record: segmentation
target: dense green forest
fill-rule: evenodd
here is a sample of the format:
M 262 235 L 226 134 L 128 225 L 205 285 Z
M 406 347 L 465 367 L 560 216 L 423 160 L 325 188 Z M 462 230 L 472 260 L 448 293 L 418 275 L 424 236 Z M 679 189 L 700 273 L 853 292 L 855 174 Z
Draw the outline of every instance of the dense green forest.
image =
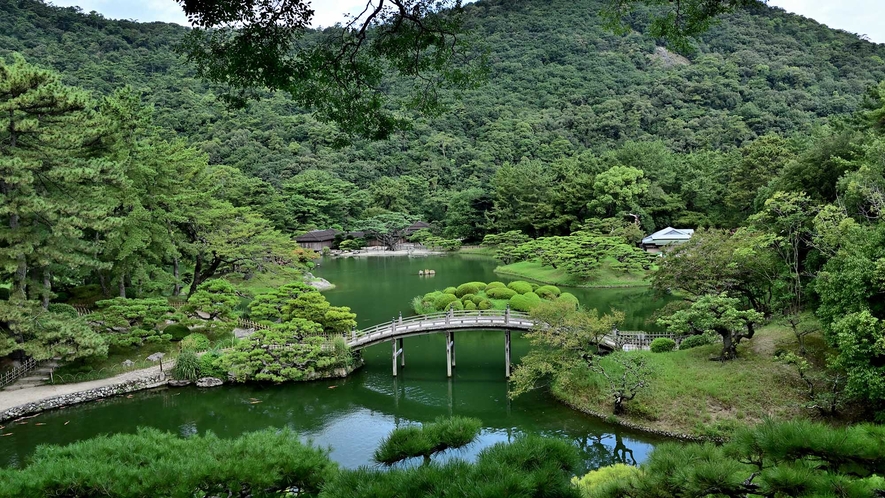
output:
M 351 138 L 292 105 L 284 95 L 270 95 L 244 111 L 227 110 L 173 51 L 186 29 L 174 25 L 107 20 L 99 16 L 22 0 L 2 2 L 0 56 L 19 51 L 31 63 L 59 71 L 65 83 L 106 95 L 129 84 L 154 111 L 154 122 L 167 139 L 176 134 L 208 155 L 210 164 L 234 167 L 225 174 L 250 177 L 230 181 L 229 201 L 238 206 L 251 206 L 286 232 L 334 226 L 349 228 L 360 218 L 385 210 L 403 212 L 433 222 L 444 235 L 478 242 L 486 233 L 518 229 L 535 236 L 568 234 L 586 218 L 611 216 L 623 210 L 640 213 L 645 231 L 669 225 L 734 226 L 750 213 L 758 192 L 788 162 L 816 156 L 808 146 L 815 136 L 834 135 L 838 143 L 848 117 L 863 106 L 869 88 L 885 78 L 885 48 L 776 9 L 759 8 L 730 15 L 696 43 L 696 51 L 685 58 L 667 52 L 645 33 L 647 17 L 641 9 L 629 19 L 635 31 L 621 37 L 603 29 L 601 1 L 564 2 L 486 1 L 468 5 L 468 27 L 477 50 L 487 53 L 489 74 L 482 86 L 445 96 L 450 111 L 434 118 L 414 116 L 411 128 L 386 141 L 374 142 Z

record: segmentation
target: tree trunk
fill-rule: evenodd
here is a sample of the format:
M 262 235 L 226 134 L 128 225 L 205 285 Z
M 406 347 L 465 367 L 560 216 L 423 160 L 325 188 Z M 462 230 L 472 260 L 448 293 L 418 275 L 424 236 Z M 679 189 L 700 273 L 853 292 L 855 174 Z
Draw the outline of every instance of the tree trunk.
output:
M 110 290 L 108 286 L 107 276 L 104 271 L 99 270 L 98 275 L 99 273 L 99 280 L 102 291 L 104 297 L 109 298 L 110 296 Z
M 43 274 L 43 308 L 48 310 L 51 292 L 51 275 L 50 271 L 48 267 L 44 267 Z
M 125 273 L 122 273 L 119 277 L 118 288 L 119 286 L 119 297 L 125 298 L 126 294 Z
M 179 265 L 179 258 L 176 256 L 173 260 L 173 274 L 175 282 L 172 295 L 175 297 L 179 296 L 181 292 L 180 270 Z
M 195 260 L 194 270 L 191 284 L 187 295 L 188 300 L 192 294 L 196 291 L 196 289 L 200 282 L 199 283 L 200 274 L 202 270 L 202 256 L 198 254 Z
M 737 358 L 736 345 L 735 341 L 733 339 L 732 335 L 729 331 L 728 333 L 719 333 L 723 339 L 723 349 L 719 360 L 726 361 L 731 360 Z

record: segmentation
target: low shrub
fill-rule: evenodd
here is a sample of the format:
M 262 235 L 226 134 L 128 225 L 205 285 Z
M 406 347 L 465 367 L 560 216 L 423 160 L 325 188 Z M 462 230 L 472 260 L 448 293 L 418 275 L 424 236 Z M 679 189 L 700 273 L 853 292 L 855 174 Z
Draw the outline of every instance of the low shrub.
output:
M 223 380 L 227 380 L 227 371 L 221 365 L 221 360 L 222 356 L 219 352 L 211 351 L 204 354 L 200 357 L 200 375 L 206 377 L 204 376 L 219 378 Z
M 628 485 L 632 477 L 639 475 L 642 471 L 637 467 L 630 465 L 619 463 L 597 469 L 586 474 L 582 477 L 573 477 L 572 482 L 581 492 L 583 497 L 604 496 L 616 495 L 624 487 Z M 602 491 L 602 493 L 597 494 L 598 491 Z
M 572 293 L 564 292 L 557 297 L 557 302 L 568 302 L 572 303 L 577 307 L 579 304 L 579 300 Z
M 466 301 L 463 305 L 465 310 L 475 310 L 477 309 L 477 305 L 472 301 Z
M 532 292 L 529 292 L 523 295 L 516 295 L 510 298 L 510 306 L 512 310 L 524 312 L 528 312 L 541 303 L 541 298 L 536 294 Z
M 650 345 L 650 350 L 655 353 L 661 353 L 674 351 L 676 347 L 676 343 L 673 339 L 662 337 L 660 337 L 653 340 Z
M 457 290 L 457 288 L 453 287 L 447 287 L 442 291 L 443 293 L 455 295 Z
M 470 282 L 459 285 L 457 288 L 455 294 L 460 297 L 470 294 L 474 295 L 478 293 L 486 287 L 486 284 L 481 282 Z
M 548 299 L 553 299 L 561 295 L 561 291 L 558 287 L 551 285 L 545 285 L 537 288 L 534 292 L 543 298 Z
M 478 305 L 477 303 L 477 309 L 480 310 L 488 310 L 493 308 L 493 306 L 492 302 L 487 299 L 483 299 Z
M 498 281 L 494 281 L 489 283 L 488 283 L 485 289 L 487 292 L 489 289 L 498 288 L 503 288 L 507 286 L 502 282 Z
M 485 298 L 479 295 L 472 297 L 472 299 L 473 303 L 478 306 Z
M 198 333 L 192 333 L 183 338 L 180 343 L 181 350 L 186 350 L 198 352 L 207 350 L 210 345 L 210 341 L 204 334 Z
M 532 286 L 529 282 L 521 281 L 515 281 L 510 283 L 506 286 L 512 290 L 519 294 L 525 294 L 533 291 Z
M 710 344 L 709 338 L 705 335 L 701 334 L 702 335 L 693 335 L 686 338 L 681 341 L 679 346 L 679 350 L 686 350 L 697 347 L 705 345 Z
M 461 299 L 462 303 L 466 305 L 467 301 L 472 301 L 476 296 L 476 294 L 467 294 L 461 297 Z
M 175 362 L 175 366 L 172 370 L 171 374 L 175 379 L 186 380 L 197 380 L 200 376 L 200 368 L 201 366 L 200 359 L 192 350 L 184 350 L 179 355 Z
M 460 302 L 455 294 L 444 293 L 437 297 L 433 302 L 433 306 L 436 310 L 441 311 L 447 309 L 448 305 L 454 302 L 458 302 L 460 305 Z
M 487 289 L 485 292 L 488 297 L 494 299 L 509 299 L 518 294 L 517 292 L 511 289 L 505 287 L 503 288 L 497 288 Z
M 48 306 L 48 312 L 54 313 L 76 319 L 79 315 L 75 308 L 67 304 L 59 303 L 50 303 Z
M 464 304 L 460 301 L 459 300 L 455 300 L 447 305 L 445 308 L 445 312 L 451 309 L 456 311 L 460 311 L 465 309 L 465 308 Z
M 183 325 L 179 324 L 172 324 L 163 329 L 163 333 L 171 336 L 170 340 L 175 341 L 180 341 L 190 334 L 189 328 Z

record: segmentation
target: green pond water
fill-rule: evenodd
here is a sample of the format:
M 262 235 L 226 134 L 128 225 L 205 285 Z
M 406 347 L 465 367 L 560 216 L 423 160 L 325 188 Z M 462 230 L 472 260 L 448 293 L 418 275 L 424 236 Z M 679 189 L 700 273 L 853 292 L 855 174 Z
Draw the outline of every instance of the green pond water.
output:
M 346 379 L 279 385 L 226 386 L 214 389 L 183 388 L 146 391 L 44 413 L 21 424 L 9 423 L 3 432 L 13 434 L 0 439 L 0 466 L 21 466 L 40 444 L 64 444 L 104 434 L 134 432 L 138 426 L 151 426 L 186 436 L 210 431 L 225 438 L 269 427 L 290 427 L 315 444 L 331 449 L 331 458 L 348 468 L 371 464 L 371 456 L 379 441 L 397 426 L 431 421 L 438 416 L 456 414 L 480 418 L 484 425 L 480 439 L 464 450 L 446 452 L 442 458 L 472 458 L 483 448 L 528 432 L 567 438 L 582 450 L 586 470 L 617 462 L 640 463 L 660 439 L 618 428 L 564 407 L 542 391 L 508 401 L 504 371 L 504 339 L 501 331 L 465 331 L 457 333 L 457 363 L 452 380 L 446 377 L 443 335 L 428 335 L 405 339 L 406 366 L 395 379 L 391 374 L 391 347 L 388 342 L 362 351 L 366 366 Z M 324 259 L 314 273 L 335 283 L 338 288 L 324 293 L 332 304 L 350 306 L 357 314 L 361 328 L 388 320 L 400 313 L 410 316 L 409 303 L 414 296 L 467 281 L 513 280 L 494 275 L 495 262 L 487 258 L 456 255 L 424 258 L 390 257 Z M 627 319 L 623 329 L 652 330 L 646 318 L 663 304 L 644 289 L 570 289 L 585 305 L 606 310 L 612 307 L 626 311 Z M 513 358 L 526 354 L 529 344 L 518 334 L 514 334 Z M 417 272 L 426 267 L 437 271 L 434 277 L 418 277 Z

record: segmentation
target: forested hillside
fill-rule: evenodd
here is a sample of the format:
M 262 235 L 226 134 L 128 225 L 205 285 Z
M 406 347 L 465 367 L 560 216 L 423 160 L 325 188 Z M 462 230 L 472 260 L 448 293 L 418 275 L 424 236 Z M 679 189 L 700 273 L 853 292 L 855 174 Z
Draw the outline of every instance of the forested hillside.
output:
M 244 111 L 228 111 L 172 50 L 186 30 L 175 25 L 113 21 L 32 0 L 5 0 L 0 3 L 0 56 L 20 51 L 30 63 L 58 70 L 66 83 L 105 95 L 129 84 L 155 107 L 154 122 L 167 134 L 176 133 L 209 154 L 210 163 L 231 166 L 262 180 L 232 181 L 231 202 L 255 206 L 279 228 L 290 231 L 348 225 L 372 208 L 406 212 L 433 222 L 448 236 L 479 240 L 486 232 L 520 229 L 533 235 L 566 234 L 589 216 L 610 216 L 624 209 L 639 213 L 646 231 L 669 224 L 733 226 L 750 213 L 753 200 L 787 159 L 793 159 L 808 137 L 861 107 L 867 89 L 885 78 L 885 48 L 770 7 L 732 15 L 707 33 L 687 59 L 665 51 L 646 34 L 642 11 L 632 17 L 633 32 L 622 37 L 602 29 L 599 0 L 483 1 L 467 6 L 477 50 L 488 51 L 489 75 L 485 85 L 461 92 L 461 100 L 450 98 L 451 110 L 436 119 L 415 118 L 413 128 L 386 142 L 346 141 L 333 125 L 318 123 L 309 114 L 292 106 L 283 95 L 272 95 Z

